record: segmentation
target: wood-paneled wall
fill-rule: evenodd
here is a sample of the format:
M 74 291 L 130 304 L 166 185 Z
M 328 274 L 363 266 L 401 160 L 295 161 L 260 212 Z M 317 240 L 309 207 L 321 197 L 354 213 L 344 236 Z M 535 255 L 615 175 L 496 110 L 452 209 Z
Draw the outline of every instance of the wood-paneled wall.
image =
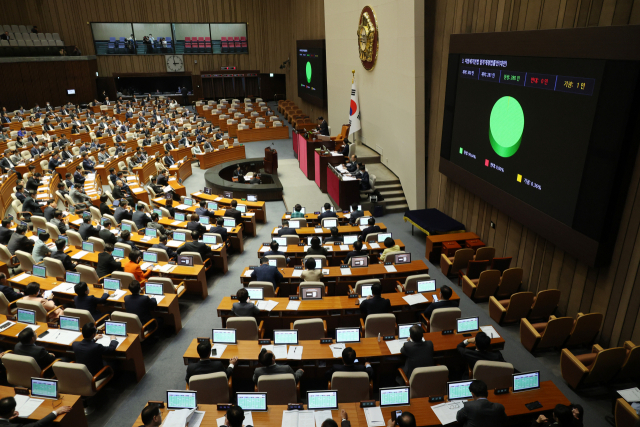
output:
M 605 346 L 616 346 L 628 339 L 640 344 L 640 279 L 638 275 L 640 264 L 640 163 L 637 158 L 611 264 L 599 269 L 588 267 L 471 193 L 454 183 L 438 172 L 449 38 L 450 34 L 503 31 L 514 31 L 595 26 L 640 24 L 640 0 L 437 0 L 432 69 L 430 122 L 428 140 L 428 162 L 427 193 L 428 207 L 435 207 L 465 224 L 467 229 L 478 234 L 485 243 L 496 248 L 497 256 L 513 256 L 513 265 L 524 267 L 523 289 L 535 292 L 546 289 L 560 289 L 562 293 L 559 309 L 559 315 L 575 316 L 579 312 L 602 312 L 605 317 L 599 342 Z M 495 230 L 489 226 L 492 220 L 496 225 Z
M 198 75 L 201 71 L 218 70 L 224 66 L 235 66 L 241 70 L 259 70 L 263 73 L 285 73 L 278 67 L 289 57 L 293 62 L 287 69 L 287 95 L 310 115 L 312 107 L 297 98 L 297 77 L 294 60 L 296 38 L 324 38 L 324 4 L 323 0 L 149 0 L 24 0 L 3 2 L 0 24 L 37 25 L 42 32 L 58 32 L 67 45 L 77 45 L 83 54 L 95 55 L 90 22 L 174 22 L 178 23 L 247 22 L 248 54 L 214 55 L 185 55 L 185 71 Z M 100 77 L 108 77 L 115 73 L 151 73 L 166 72 L 163 55 L 136 56 L 98 56 L 98 70 Z

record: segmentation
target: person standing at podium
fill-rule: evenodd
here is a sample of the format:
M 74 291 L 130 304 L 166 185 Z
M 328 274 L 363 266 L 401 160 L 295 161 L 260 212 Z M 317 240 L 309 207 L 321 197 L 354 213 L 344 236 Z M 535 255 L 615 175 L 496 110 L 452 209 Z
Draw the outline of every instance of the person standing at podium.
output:
M 317 130 L 320 135 L 329 136 L 329 131 L 327 122 L 326 122 L 322 116 L 318 117 L 318 123 Z

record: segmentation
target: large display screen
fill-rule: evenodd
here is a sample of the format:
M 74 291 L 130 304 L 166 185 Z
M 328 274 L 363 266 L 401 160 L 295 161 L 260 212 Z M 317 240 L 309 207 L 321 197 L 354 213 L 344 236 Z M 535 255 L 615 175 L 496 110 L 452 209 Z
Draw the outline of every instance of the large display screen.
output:
M 326 69 L 324 40 L 299 41 L 297 43 L 296 57 L 298 84 L 298 96 L 316 105 L 324 106 L 326 103 Z

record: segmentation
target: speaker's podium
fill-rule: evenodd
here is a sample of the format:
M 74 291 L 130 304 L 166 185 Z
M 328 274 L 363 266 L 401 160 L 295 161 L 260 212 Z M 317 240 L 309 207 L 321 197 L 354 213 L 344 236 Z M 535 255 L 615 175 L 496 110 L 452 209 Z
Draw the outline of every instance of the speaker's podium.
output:
M 270 174 L 277 174 L 278 162 L 277 150 L 273 150 L 269 147 L 265 147 L 264 167 L 265 173 Z

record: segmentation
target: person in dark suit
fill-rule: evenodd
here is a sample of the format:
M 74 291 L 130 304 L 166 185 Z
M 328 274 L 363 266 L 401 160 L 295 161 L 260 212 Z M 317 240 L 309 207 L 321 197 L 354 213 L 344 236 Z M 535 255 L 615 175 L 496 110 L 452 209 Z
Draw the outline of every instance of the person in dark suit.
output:
M 20 414 L 15 411 L 17 404 L 15 398 L 12 396 L 0 399 L 0 426 L 15 426 L 15 424 L 11 421 Z M 54 410 L 38 421 L 26 424 L 18 424 L 23 427 L 45 427 L 50 425 L 59 415 L 68 413 L 72 410 L 70 406 L 61 406 Z
M 123 230 L 125 231 L 122 231 L 118 240 L 118 243 L 122 243 L 131 247 L 131 251 L 139 251 L 139 250 L 135 244 L 130 240 L 131 234 L 131 232 L 127 230 Z
M 1 223 L 0 230 L 0 244 L 7 245 L 14 231 L 8 228 L 12 221 L 8 218 L 3 218 Z
M 205 226 L 199 222 L 199 215 L 195 213 L 191 215 L 191 219 L 187 224 L 187 229 L 193 231 L 197 231 L 200 235 L 204 234 L 207 230 Z
M 144 212 L 144 205 L 138 203 L 137 210 L 133 213 L 132 218 L 138 229 L 140 230 L 147 227 L 147 224 L 152 221 L 150 217 Z
M 76 185 L 83 185 L 86 179 L 83 173 L 82 168 L 79 164 L 76 168 L 76 170 L 73 175 L 74 179 L 73 184 Z
M 183 252 L 196 252 L 200 253 L 201 257 L 204 262 L 212 256 L 212 251 L 210 247 L 206 244 L 199 241 L 201 235 L 197 231 L 193 230 L 191 234 L 193 240 L 186 243 L 177 249 L 177 254 L 181 254 Z
M 457 304 L 454 302 L 449 300 L 453 293 L 451 288 L 446 285 L 442 285 L 440 289 L 441 298 L 438 302 L 434 302 L 429 305 L 422 313 L 425 317 L 425 318 L 430 320 L 432 314 L 434 310 L 440 308 L 444 308 L 457 307 Z
M 237 205 L 237 201 L 236 200 L 232 200 L 230 204 L 230 209 L 226 209 L 224 215 L 226 217 L 231 217 L 235 219 L 236 221 L 236 225 L 242 222 L 242 213 L 238 210 L 236 209 Z
M 484 332 L 478 332 L 474 338 L 464 339 L 457 347 L 458 352 L 466 361 L 470 369 L 473 370 L 476 362 L 480 360 L 484 360 L 498 362 L 504 362 L 504 359 L 500 351 L 493 351 L 491 348 L 491 338 Z M 466 345 L 476 343 L 476 349 L 467 349 Z
M 247 302 L 249 296 L 248 292 L 246 288 L 241 288 L 237 291 L 236 296 L 239 302 L 233 303 L 232 309 L 232 313 L 236 316 L 240 316 L 244 317 L 249 316 L 256 318 L 260 315 L 260 311 L 255 304 L 251 302 Z
M 371 186 L 369 178 L 369 173 L 367 172 L 364 164 L 359 165 L 359 170 L 357 176 L 360 181 L 360 190 L 362 191 L 371 189 Z
M 286 252 L 279 251 L 279 243 L 275 240 L 270 243 L 270 248 L 271 250 L 264 253 L 264 256 L 277 255 L 285 256 L 287 258 L 286 259 L 287 264 L 290 260 L 290 258 L 286 256 Z
M 119 224 L 121 223 L 123 219 L 130 220 L 132 219 L 132 212 L 127 209 L 129 204 L 127 199 L 125 198 L 121 200 L 120 204 L 116 209 L 114 215 L 114 217 L 118 223 Z
M 207 202 L 203 200 L 199 202 L 199 207 L 196 208 L 195 213 L 200 216 L 204 216 L 215 217 L 215 211 L 210 211 L 207 207 Z
M 363 245 L 362 241 L 358 240 L 353 243 L 353 249 L 355 250 L 348 252 L 348 253 L 345 258 L 344 263 L 348 265 L 351 258 L 351 257 L 356 256 L 362 256 L 369 255 L 368 251 L 362 249 Z
M 350 347 L 346 347 L 342 352 L 342 356 L 343 364 L 339 365 L 337 364 L 333 365 L 331 369 L 327 371 L 325 375 L 327 380 L 330 381 L 334 372 L 366 372 L 371 379 L 373 375 L 373 369 L 371 365 L 368 361 L 363 364 L 355 364 L 356 356 L 356 351 Z
M 50 365 L 55 360 L 56 356 L 52 353 L 47 352 L 45 348 L 36 345 L 37 335 L 31 328 L 25 328 L 18 335 L 19 342 L 14 346 L 14 353 L 23 356 L 29 356 L 33 357 L 40 368 L 43 369 Z
M 190 363 L 187 368 L 185 380 L 188 383 L 191 377 L 195 375 L 201 375 L 219 372 L 225 372 L 227 378 L 231 376 L 233 372 L 234 366 L 237 362 L 238 358 L 236 357 L 230 358 L 229 365 L 226 369 L 223 364 L 218 360 L 211 360 L 211 344 L 207 342 L 198 343 L 197 350 L 200 357 L 199 361 L 195 363 Z
M 390 300 L 385 298 L 381 298 L 382 288 L 381 284 L 377 283 L 373 284 L 371 289 L 372 295 L 369 295 L 366 300 L 362 301 L 360 304 L 360 308 L 361 314 L 365 320 L 369 314 L 391 313 L 391 307 Z
M 60 260 L 67 271 L 74 271 L 77 264 L 72 261 L 71 257 L 64 252 L 64 249 L 66 245 L 66 240 L 59 238 L 55 243 L 57 251 L 51 255 L 52 258 Z
M 329 136 L 330 134 L 329 133 L 328 124 L 321 115 L 319 118 L 318 116 L 318 124 L 317 129 L 319 133 L 320 134 L 324 136 Z
M 487 400 L 488 394 L 487 386 L 482 380 L 474 380 L 469 387 L 473 397 L 472 401 L 464 402 L 463 407 L 457 413 L 456 418 L 462 427 L 493 427 L 505 425 L 507 418 L 503 404 L 493 403 Z
M 60 165 L 60 158 L 58 154 L 54 154 L 50 159 L 48 163 L 48 167 L 50 171 L 55 171 L 55 168 Z
M 36 191 L 29 191 L 28 196 L 25 200 L 22 207 L 22 212 L 28 212 L 32 215 L 37 216 L 43 216 L 43 214 L 39 204 L 36 200 Z
M 114 185 L 114 187 L 118 178 L 116 173 L 115 168 L 110 168 L 109 171 L 109 178 Z
M 142 411 L 140 417 L 143 425 L 139 427 L 157 427 L 161 426 L 163 421 L 161 412 L 158 405 L 153 403 L 149 403 Z
M 347 140 L 349 139 L 345 139 L 344 142 L 341 152 L 339 152 L 343 155 L 341 156 L 348 157 L 351 143 Z
M 553 413 L 553 420 L 549 420 L 545 415 L 539 415 L 538 418 L 531 423 L 531 427 L 537 427 L 543 425 L 550 427 L 582 427 L 583 424 L 580 418 L 581 412 L 576 413 L 575 410 L 582 407 L 579 405 L 567 405 L 559 404 L 555 406 Z M 637 421 L 636 426 L 640 425 Z
M 34 242 L 28 238 L 26 236 L 27 227 L 23 225 L 16 226 L 16 231 L 12 234 L 8 243 L 7 247 L 11 254 L 14 255 L 16 250 L 26 251 L 24 252 L 32 253 Z
M 158 186 L 164 187 L 168 185 L 168 172 L 167 170 L 163 170 L 157 178 L 157 182 Z
M 74 300 L 75 308 L 86 310 L 90 312 L 94 320 L 100 319 L 104 314 L 97 309 L 97 305 L 105 302 L 109 296 L 108 292 L 105 291 L 101 297 L 99 298 L 89 294 L 89 289 L 86 283 L 82 281 L 73 287 L 76 294 Z
M 2 292 L 10 303 L 19 299 L 25 295 L 23 293 L 17 292 L 11 287 L 7 285 L 6 276 L 4 273 L 0 273 L 0 292 Z
M 147 228 L 150 228 L 158 230 L 157 231 L 158 236 L 162 235 L 166 236 L 168 235 L 168 231 L 164 228 L 164 226 L 159 223 L 160 216 L 155 212 L 151 214 L 151 220 L 152 221 L 147 224 Z
M 375 221 L 376 221 L 374 217 L 370 217 L 368 220 L 368 227 L 363 230 L 361 235 L 359 239 L 366 243 L 366 238 L 368 234 L 375 233 L 379 233 L 381 230 L 379 226 L 375 225 Z
M 348 172 L 353 174 L 353 173 L 357 172 L 358 168 L 357 157 L 355 154 L 350 157 L 349 162 L 346 163 L 346 168 Z
M 133 204 L 134 200 L 130 193 L 126 189 L 124 185 L 122 180 L 118 179 L 114 188 L 112 192 L 112 196 L 117 199 L 122 199 L 127 200 L 128 204 Z M 129 212 L 128 217 L 123 219 L 131 219 L 131 212 Z M 116 209 L 116 216 L 118 213 L 118 209 Z M 122 219 L 115 218 L 119 221 Z M 121 201 L 121 206 L 123 204 Z
M 360 203 L 356 202 L 352 204 L 351 209 L 352 207 L 352 211 L 350 214 L 349 224 L 354 225 L 357 223 L 358 218 L 359 218 L 365 215 L 363 211 L 359 209 L 359 204 Z
M 158 237 L 160 242 L 153 245 L 152 244 L 152 248 L 164 249 L 170 259 L 175 258 L 177 254 L 176 253 L 174 249 L 169 247 L 166 245 L 167 241 L 167 235 L 161 235 Z
M 157 307 L 157 301 L 154 299 L 146 295 L 140 295 L 140 283 L 136 280 L 132 280 L 128 287 L 128 288 L 132 295 L 126 295 L 124 299 L 125 311 L 137 315 L 143 326 L 154 318 L 152 311 Z
M 94 227 L 91 222 L 91 216 L 83 217 L 83 222 L 80 226 L 78 231 L 84 241 L 88 240 L 90 236 L 91 237 L 97 237 L 99 233 L 101 226 Z
M 108 204 L 109 200 L 108 196 L 104 194 L 100 196 L 100 207 L 99 207 L 101 215 L 110 214 L 108 215 L 113 215 L 113 211 L 111 209 Z
M 50 199 L 47 201 L 47 205 L 44 210 L 44 216 L 47 221 L 51 221 L 53 219 L 57 204 L 55 200 L 56 199 Z
M 115 235 L 111 231 L 112 223 L 111 225 L 111 220 L 107 219 L 105 219 L 103 224 L 103 228 L 99 230 L 98 237 L 101 239 L 106 243 L 111 243 L 109 244 L 115 245 L 116 242 L 117 244 L 117 239 Z
M 323 218 L 338 218 L 337 213 L 331 211 L 331 206 L 329 203 L 325 203 L 324 206 L 324 211 L 318 216 L 318 220 L 321 222 Z
M 83 340 L 72 343 L 72 349 L 75 355 L 75 359 L 76 363 L 85 365 L 93 377 L 104 367 L 102 356 L 114 352 L 118 346 L 118 342 L 115 337 L 111 337 L 111 341 L 108 347 L 105 347 L 101 344 L 96 343 L 94 339 L 102 337 L 96 335 L 97 330 L 94 323 L 87 323 L 82 328 Z
M 301 368 L 294 372 L 292 368 L 288 365 L 280 365 L 276 364 L 276 360 L 272 351 L 263 348 L 260 353 L 258 359 L 262 366 L 255 369 L 253 377 L 254 384 L 257 385 L 259 377 L 263 375 L 269 375 L 284 374 L 288 373 L 293 374 L 297 384 L 304 372 Z
M 401 350 L 401 354 L 407 357 L 405 363 L 403 370 L 408 379 L 410 378 L 412 373 L 415 368 L 432 366 L 436 365 L 433 358 L 434 348 L 432 341 L 424 340 L 423 329 L 420 325 L 413 325 L 410 329 L 410 337 L 409 341 L 405 342 Z M 397 382 L 401 385 L 405 384 L 403 380 Z
M 16 188 L 16 194 L 15 192 L 16 198 L 21 202 L 19 203 L 24 203 L 26 199 L 26 196 L 23 191 L 24 191 L 23 188 L 25 188 L 21 185 L 17 185 Z
M 328 256 L 328 250 L 321 245 L 320 240 L 317 236 L 315 236 L 311 238 L 310 246 L 306 253 L 308 255 L 321 255 Z
M 327 238 L 325 239 L 325 243 L 338 242 L 342 243 L 343 242 L 343 238 L 339 233 L 339 231 L 337 227 L 331 227 L 330 229 L 331 235 Z
M 117 261 L 113 258 L 112 253 L 114 249 L 114 245 L 110 243 L 105 244 L 104 252 L 99 253 L 98 258 L 98 262 L 96 268 L 96 272 L 100 278 L 108 275 L 114 271 L 124 271 L 124 270 L 120 262 Z
M 172 156 L 169 152 L 165 152 L 165 157 L 164 155 L 163 161 L 164 165 L 168 168 L 175 164 L 175 161 Z
M 269 282 L 273 284 L 274 288 L 276 288 L 282 280 L 283 276 L 276 266 L 269 266 L 269 261 L 267 257 L 262 257 L 260 261 L 260 266 L 252 271 L 251 276 L 251 281 L 262 281 Z
M 288 221 L 284 221 L 283 223 L 283 227 L 279 229 L 277 234 L 278 236 L 291 235 L 297 235 L 296 229 L 292 228 L 289 227 Z

